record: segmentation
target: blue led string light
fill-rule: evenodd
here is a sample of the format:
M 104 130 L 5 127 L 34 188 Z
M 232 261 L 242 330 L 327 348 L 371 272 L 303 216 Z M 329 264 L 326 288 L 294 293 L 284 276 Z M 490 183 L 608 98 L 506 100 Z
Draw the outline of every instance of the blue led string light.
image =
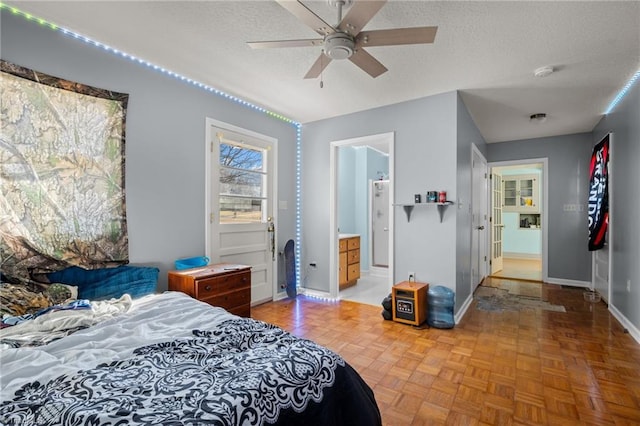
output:
M 83 35 L 49 22 L 41 18 L 38 18 L 15 7 L 0 3 L 0 10 L 5 9 L 16 15 L 20 16 L 30 21 L 36 22 L 43 26 L 94 46 L 152 69 L 159 72 L 200 88 L 265 114 L 272 117 L 291 124 L 297 127 L 299 123 L 282 115 L 266 109 L 229 94 L 217 89 L 156 65 L 143 59 L 119 50 L 103 43 L 91 39 Z
M 622 100 L 637 80 L 640 79 L 640 70 L 638 70 L 631 78 L 628 82 L 620 91 L 609 105 L 604 114 L 606 115 L 610 114 L 613 110 Z
M 301 251 L 300 247 L 301 243 L 301 185 L 301 124 L 289 118 L 244 100 L 202 83 L 154 64 L 150 62 L 89 38 L 85 36 L 42 19 L 36 17 L 17 8 L 0 2 L 0 10 L 7 10 L 14 14 L 22 17 L 29 21 L 35 22 L 47 28 L 61 33 L 116 55 L 145 66 L 161 73 L 172 77 L 249 108 L 263 113 L 271 117 L 293 125 L 296 129 L 296 227 L 295 231 L 296 245 L 296 286 L 300 287 L 301 283 L 300 278 L 301 274 L 300 267 Z
M 296 243 L 296 287 L 301 287 L 301 269 L 300 265 L 301 255 L 301 229 L 302 223 L 301 219 L 302 215 L 301 194 L 302 181 L 301 170 L 301 152 L 302 130 L 300 124 L 296 124 L 296 227 L 295 231 Z

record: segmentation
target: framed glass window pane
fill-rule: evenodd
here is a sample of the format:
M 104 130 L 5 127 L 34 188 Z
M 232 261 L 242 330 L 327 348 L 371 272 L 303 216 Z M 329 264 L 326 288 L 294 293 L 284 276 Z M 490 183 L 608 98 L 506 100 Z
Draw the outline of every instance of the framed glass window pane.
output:
M 230 168 L 220 168 L 220 193 L 226 195 L 233 195 L 253 197 L 260 197 L 264 196 L 263 189 L 264 174 L 260 172 L 249 171 L 240 169 Z
M 264 150 L 254 147 L 250 147 L 243 144 L 220 143 L 220 196 L 219 200 L 220 208 L 219 217 L 221 223 L 253 223 L 262 221 L 266 203 L 266 173 L 265 166 L 266 162 Z
M 264 171 L 264 162 L 262 150 L 249 147 L 224 143 L 220 143 L 220 166 L 257 171 Z
M 257 198 L 233 197 L 225 196 L 221 196 L 219 200 L 220 206 L 220 223 L 237 223 L 260 222 L 262 221 L 262 213 L 264 208 L 265 200 Z

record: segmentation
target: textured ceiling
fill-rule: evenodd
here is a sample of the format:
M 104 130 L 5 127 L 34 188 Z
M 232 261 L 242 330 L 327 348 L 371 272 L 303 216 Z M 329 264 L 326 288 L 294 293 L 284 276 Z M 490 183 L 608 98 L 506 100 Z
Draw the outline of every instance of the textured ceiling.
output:
M 101 42 L 304 123 L 459 89 L 474 120 L 488 143 L 591 131 L 613 98 L 640 67 L 640 2 L 525 1 L 510 2 L 406 1 L 390 0 L 366 26 L 365 30 L 418 26 L 439 26 L 434 44 L 368 48 L 369 52 L 390 70 L 374 79 L 348 61 L 333 61 L 323 72 L 324 88 L 320 88 L 319 80 L 303 80 L 304 76 L 320 53 L 320 47 L 253 50 L 246 45 L 247 41 L 316 38 L 317 34 L 274 1 L 86 1 L 64 2 L 10 1 L 6 3 Z M 330 24 L 335 23 L 335 10 L 324 1 L 302 1 Z M 558 71 L 545 78 L 534 78 L 533 71 L 542 66 L 553 66 Z M 530 123 L 528 117 L 541 111 L 549 116 L 545 123 Z

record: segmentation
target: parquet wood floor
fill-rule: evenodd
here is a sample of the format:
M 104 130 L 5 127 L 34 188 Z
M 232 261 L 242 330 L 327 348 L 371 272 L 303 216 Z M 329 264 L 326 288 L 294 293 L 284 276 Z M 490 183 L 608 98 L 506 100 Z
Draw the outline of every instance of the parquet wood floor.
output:
M 458 325 L 449 330 L 421 328 L 383 320 L 380 307 L 345 301 L 327 302 L 303 296 L 253 307 L 252 317 L 278 325 L 298 336 L 311 339 L 337 352 L 358 371 L 374 391 L 386 426 L 425 425 L 640 425 L 640 347 L 610 314 L 603 302 L 595 304 L 584 301 L 581 289 L 567 289 L 557 285 L 539 284 L 544 298 L 552 303 L 565 305 L 566 313 L 537 310 L 498 313 L 477 310 L 474 302 Z

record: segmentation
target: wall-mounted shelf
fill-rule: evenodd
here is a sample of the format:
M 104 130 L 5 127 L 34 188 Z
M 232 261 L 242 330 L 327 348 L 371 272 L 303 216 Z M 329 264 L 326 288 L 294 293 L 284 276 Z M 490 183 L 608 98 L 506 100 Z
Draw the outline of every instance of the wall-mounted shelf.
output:
M 436 206 L 440 219 L 440 223 L 442 223 L 443 217 L 447 207 L 455 203 L 452 201 L 445 201 L 447 202 L 428 203 L 406 204 L 395 204 L 398 206 L 402 206 L 407 216 L 407 221 L 409 222 L 414 207 L 418 206 Z

